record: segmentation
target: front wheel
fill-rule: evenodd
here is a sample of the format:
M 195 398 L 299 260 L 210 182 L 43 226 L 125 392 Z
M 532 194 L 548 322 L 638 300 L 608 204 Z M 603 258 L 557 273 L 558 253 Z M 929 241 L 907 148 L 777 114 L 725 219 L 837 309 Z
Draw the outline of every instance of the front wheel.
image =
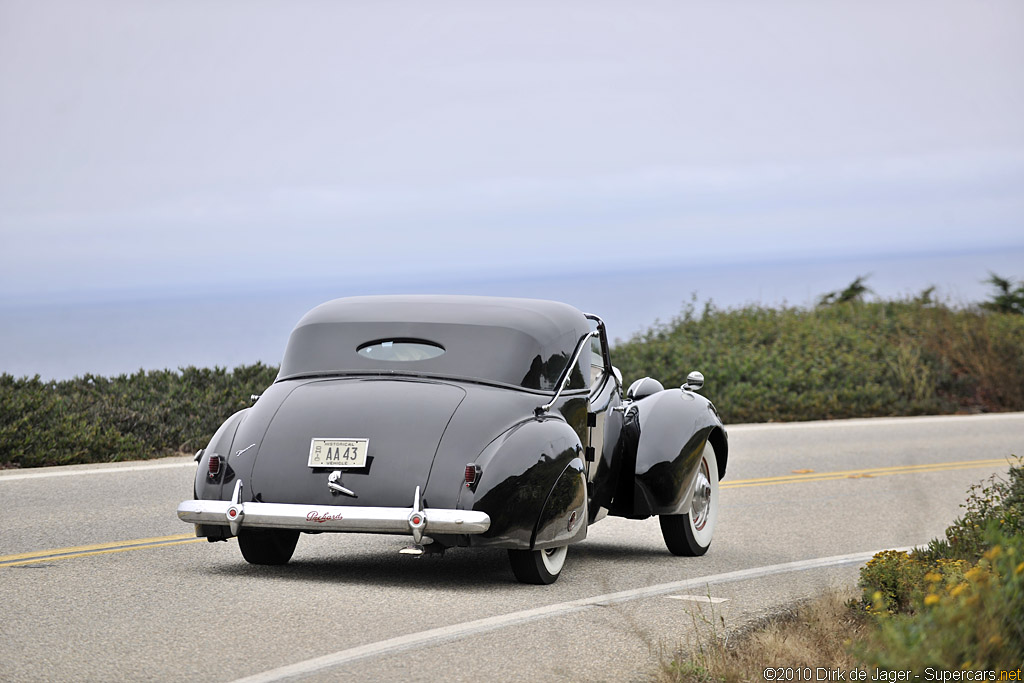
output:
M 286 529 L 243 529 L 239 530 L 238 539 L 239 547 L 245 560 L 251 564 L 266 565 L 283 565 L 289 561 L 295 549 L 300 532 Z
M 544 550 L 509 550 L 509 557 L 513 573 L 519 582 L 540 585 L 548 585 L 556 582 L 564 564 L 568 545 Z
M 661 515 L 659 519 L 664 540 L 670 552 L 678 556 L 699 556 L 705 554 L 710 546 L 718 514 L 719 476 L 716 456 L 711 442 L 706 442 L 699 467 L 690 512 L 677 515 Z

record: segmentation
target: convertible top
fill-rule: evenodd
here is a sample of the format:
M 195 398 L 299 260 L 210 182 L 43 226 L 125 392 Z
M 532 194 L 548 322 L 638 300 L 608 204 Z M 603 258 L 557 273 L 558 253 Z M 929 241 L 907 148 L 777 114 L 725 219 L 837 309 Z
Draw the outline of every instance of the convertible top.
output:
M 566 304 L 543 300 L 465 296 L 408 295 L 355 297 L 332 300 L 314 308 L 300 320 L 291 334 L 277 379 L 330 374 L 417 374 L 476 380 L 544 391 L 553 390 L 583 335 L 590 331 L 590 323 L 579 310 Z M 370 343 L 392 341 L 422 341 L 444 348 L 444 353 L 428 359 L 408 361 L 380 360 L 356 352 Z M 585 345 L 568 388 L 584 388 L 589 371 L 589 345 Z

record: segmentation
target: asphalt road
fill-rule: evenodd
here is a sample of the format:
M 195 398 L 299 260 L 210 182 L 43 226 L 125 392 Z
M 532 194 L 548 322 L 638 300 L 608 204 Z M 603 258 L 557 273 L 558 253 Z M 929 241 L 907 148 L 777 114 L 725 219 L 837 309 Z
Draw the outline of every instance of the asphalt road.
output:
M 176 504 L 190 495 L 194 466 L 188 459 L 0 473 L 0 680 L 260 680 L 461 681 L 614 681 L 647 679 L 662 657 L 691 642 L 695 628 L 707 622 L 731 628 L 831 586 L 852 585 L 870 551 L 920 544 L 937 535 L 956 517 L 969 485 L 1006 468 L 1010 454 L 1024 455 L 1024 414 L 863 420 L 731 427 L 729 473 L 722 486 L 719 524 L 710 553 L 702 558 L 675 558 L 665 551 L 657 521 L 606 519 L 592 527 L 587 541 L 571 549 L 560 581 L 546 588 L 515 584 L 504 551 L 451 550 L 442 557 L 415 559 L 396 553 L 406 542 L 397 536 L 303 535 L 291 564 L 281 568 L 254 567 L 243 562 L 235 542 L 211 544 L 188 537 L 192 529 L 176 519 Z

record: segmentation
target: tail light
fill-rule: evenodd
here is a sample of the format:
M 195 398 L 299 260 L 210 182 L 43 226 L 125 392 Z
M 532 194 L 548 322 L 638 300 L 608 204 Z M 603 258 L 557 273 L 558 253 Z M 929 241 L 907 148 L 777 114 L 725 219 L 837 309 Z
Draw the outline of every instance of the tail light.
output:
M 477 482 L 478 482 L 481 471 L 480 467 L 474 463 L 468 463 L 465 468 L 465 485 L 467 488 L 474 489 Z
M 221 467 L 221 456 L 217 455 L 211 455 L 208 462 L 209 478 L 213 479 L 219 474 Z

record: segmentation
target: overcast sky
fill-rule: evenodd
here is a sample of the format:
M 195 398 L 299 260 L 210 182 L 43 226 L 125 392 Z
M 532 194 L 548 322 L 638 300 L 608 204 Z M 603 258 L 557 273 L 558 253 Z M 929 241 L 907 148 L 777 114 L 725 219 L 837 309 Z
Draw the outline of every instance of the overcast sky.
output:
M 898 2 L 449 2 L 0 0 L 0 301 L 65 292 L 178 291 L 360 280 L 365 283 L 608 267 L 747 261 L 894 252 L 987 250 L 1024 246 L 1024 1 Z

